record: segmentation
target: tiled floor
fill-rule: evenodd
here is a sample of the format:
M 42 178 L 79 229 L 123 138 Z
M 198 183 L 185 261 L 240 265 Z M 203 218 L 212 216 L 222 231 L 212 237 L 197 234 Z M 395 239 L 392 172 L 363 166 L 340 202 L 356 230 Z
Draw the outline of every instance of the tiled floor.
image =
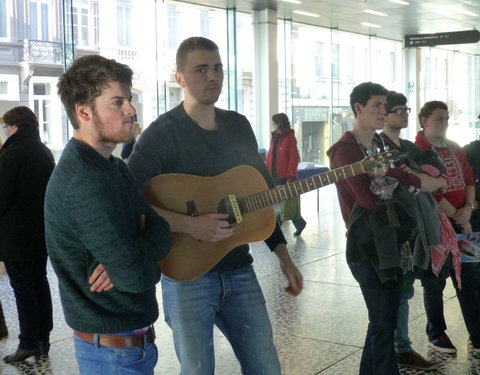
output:
M 367 323 L 366 309 L 358 286 L 346 266 L 344 250 L 344 227 L 339 210 L 334 186 L 326 186 L 319 191 L 319 214 L 315 191 L 302 196 L 302 211 L 309 224 L 300 238 L 296 239 L 292 236 L 293 226 L 286 222 L 283 227 L 288 240 L 291 254 L 303 273 L 305 281 L 305 289 L 299 297 L 290 297 L 283 292 L 285 283 L 277 265 L 276 257 L 270 254 L 263 242 L 252 245 L 256 268 L 267 302 L 274 330 L 275 338 L 285 375 L 357 375 Z M 449 335 L 459 351 L 456 356 L 434 353 L 428 349 L 425 332 L 425 318 L 420 284 L 416 282 L 416 294 L 411 303 L 410 320 L 410 332 L 414 347 L 419 353 L 442 362 L 441 369 L 431 372 L 402 369 L 402 374 L 480 375 L 480 358 L 475 358 L 468 350 L 468 337 L 451 282 L 445 291 L 445 310 Z M 55 276 L 50 269 L 50 278 L 54 301 L 54 311 L 55 327 L 51 336 L 52 346 L 49 358 L 36 361 L 30 359 L 16 365 L 6 365 L 0 359 L 0 374 L 38 374 L 59 375 L 78 374 L 72 350 L 72 332 L 64 322 L 58 295 Z M 11 337 L 0 341 L 0 353 L 1 357 L 16 349 L 18 328 L 14 298 L 6 276 L 0 272 L 0 295 Z M 176 375 L 179 370 L 173 347 L 170 331 L 161 317 L 156 323 L 157 341 L 160 355 L 155 374 Z M 217 332 L 215 339 L 217 367 L 216 373 L 222 375 L 236 375 L 241 373 L 227 341 Z

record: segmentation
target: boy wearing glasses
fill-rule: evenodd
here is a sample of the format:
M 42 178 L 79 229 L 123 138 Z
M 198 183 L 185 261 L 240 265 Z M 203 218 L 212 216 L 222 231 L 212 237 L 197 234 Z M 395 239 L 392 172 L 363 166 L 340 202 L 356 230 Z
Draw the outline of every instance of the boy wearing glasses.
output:
M 407 166 L 422 180 L 422 191 L 417 196 L 415 203 L 419 209 L 415 210 L 423 215 L 417 215 L 418 231 L 403 249 L 407 253 L 409 261 L 408 269 L 404 272 L 401 281 L 401 296 L 394 339 L 395 339 L 395 349 L 399 366 L 425 370 L 431 370 L 438 367 L 438 363 L 426 359 L 412 349 L 411 342 L 408 335 L 408 319 L 409 309 L 408 300 L 412 298 L 414 294 L 413 284 L 415 280 L 414 269 L 428 270 L 430 263 L 429 246 L 439 244 L 439 233 L 437 228 L 439 225 L 436 204 L 433 196 L 425 191 L 430 192 L 445 186 L 447 181 L 442 177 L 434 178 L 422 173 L 418 164 L 424 164 L 421 160 L 423 155 L 420 151 L 412 142 L 400 138 L 401 130 L 408 128 L 408 116 L 411 110 L 407 106 L 407 99 L 403 94 L 391 91 L 387 94 L 385 107 L 386 113 L 383 131 L 381 137 L 390 150 L 399 150 L 408 154 Z

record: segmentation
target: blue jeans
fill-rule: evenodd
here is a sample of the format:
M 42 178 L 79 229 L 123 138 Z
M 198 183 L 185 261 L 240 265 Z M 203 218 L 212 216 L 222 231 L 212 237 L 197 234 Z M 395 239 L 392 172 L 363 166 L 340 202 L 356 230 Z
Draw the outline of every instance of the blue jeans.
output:
M 415 279 L 414 272 L 408 272 L 402 276 L 401 285 L 401 292 L 399 308 L 398 307 L 397 323 L 394 335 L 395 347 L 395 351 L 398 353 L 405 353 L 412 350 L 411 343 L 409 336 L 408 326 L 409 322 L 409 304 L 408 300 L 414 296 L 414 290 L 413 286 Z
M 75 336 L 74 337 L 75 354 L 81 375 L 153 375 L 158 358 L 157 346 L 153 343 L 144 345 L 144 347 L 118 348 L 105 347 L 94 343 L 89 343 Z
M 267 312 L 264 298 L 252 266 L 246 268 L 223 272 L 209 272 L 197 279 L 191 281 L 181 282 L 162 276 L 163 307 L 166 321 L 172 330 L 176 353 L 181 366 L 181 375 L 213 375 L 215 366 L 213 332 L 215 324 L 230 343 L 242 369 L 242 374 L 255 374 L 276 375 L 281 373 L 277 352 L 273 342 L 272 328 Z
M 367 260 L 366 262 L 355 264 L 348 264 L 354 277 L 359 284 L 368 310 L 369 323 L 361 360 L 359 375 L 399 375 L 399 371 L 394 348 L 394 332 L 396 325 L 397 314 L 400 298 L 400 294 L 401 286 L 400 281 L 393 280 L 382 283 L 378 277 L 374 269 Z

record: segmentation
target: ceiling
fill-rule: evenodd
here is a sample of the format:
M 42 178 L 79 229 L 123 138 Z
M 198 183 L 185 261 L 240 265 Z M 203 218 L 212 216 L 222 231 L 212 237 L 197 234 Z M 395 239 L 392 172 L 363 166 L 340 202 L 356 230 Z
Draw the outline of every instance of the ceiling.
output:
M 218 8 L 236 8 L 237 11 L 251 13 L 251 10 L 276 9 L 278 18 L 290 19 L 295 22 L 331 28 L 390 39 L 403 41 L 406 34 L 426 34 L 472 30 L 480 24 L 480 0 L 404 0 L 404 6 L 396 2 L 400 0 L 300 0 L 302 4 L 294 4 L 279 0 L 189 0 L 190 3 Z M 472 54 L 480 54 L 480 43 L 469 43 L 467 44 L 444 45 L 440 48 L 446 48 Z M 319 15 L 319 17 L 311 17 L 294 13 L 295 9 Z M 381 26 L 380 28 L 365 26 L 360 23 L 365 22 Z M 365 13 L 365 9 L 383 13 L 384 15 Z

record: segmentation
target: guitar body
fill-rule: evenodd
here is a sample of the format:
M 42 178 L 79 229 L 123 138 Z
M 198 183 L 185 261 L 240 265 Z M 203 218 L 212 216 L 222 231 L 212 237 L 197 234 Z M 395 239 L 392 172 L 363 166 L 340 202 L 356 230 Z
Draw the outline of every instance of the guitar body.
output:
M 145 184 L 144 193 L 150 203 L 160 208 L 182 214 L 189 214 L 189 206 L 195 208 L 197 215 L 216 213 L 219 202 L 226 196 L 230 194 L 241 197 L 267 190 L 268 187 L 262 175 L 255 169 L 249 166 L 242 165 L 231 169 L 224 173 L 213 177 L 202 177 L 183 174 L 164 174 L 153 178 Z M 172 247 L 170 252 L 159 264 L 164 275 L 175 280 L 182 281 L 195 279 L 207 272 L 235 247 L 244 244 L 264 240 L 270 236 L 274 229 L 276 220 L 274 206 L 269 206 L 243 216 L 243 221 L 236 225 L 235 233 L 230 237 L 221 241 L 213 242 L 202 242 L 184 233 L 172 233 Z

